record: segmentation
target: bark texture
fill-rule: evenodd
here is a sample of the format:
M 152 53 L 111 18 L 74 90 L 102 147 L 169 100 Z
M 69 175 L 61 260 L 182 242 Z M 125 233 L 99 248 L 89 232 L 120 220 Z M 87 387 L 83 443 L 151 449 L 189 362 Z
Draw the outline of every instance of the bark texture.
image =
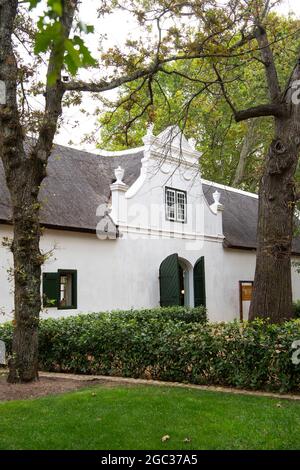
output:
M 273 57 L 264 28 L 258 28 L 257 35 L 258 44 L 262 49 L 262 58 L 264 62 L 271 101 L 275 104 L 279 102 L 279 106 L 284 105 L 288 111 L 288 117 L 275 117 L 275 138 L 272 143 L 266 158 L 263 175 L 260 183 L 259 198 L 259 208 L 257 234 L 257 255 L 253 297 L 250 308 L 249 317 L 252 321 L 255 317 L 268 318 L 273 322 L 281 322 L 292 317 L 291 253 L 292 249 L 294 212 L 296 199 L 294 179 L 299 156 L 300 144 L 300 102 L 293 86 L 298 83 L 299 89 L 300 69 L 299 60 L 296 65 L 284 93 L 280 92 L 279 84 Z
M 273 322 L 281 322 L 288 319 L 292 316 L 291 254 L 292 247 L 295 192 L 293 178 L 297 165 L 299 149 L 298 139 L 296 135 L 290 135 L 283 125 L 282 136 L 273 141 L 268 153 L 263 176 L 260 184 L 259 197 L 259 211 L 257 235 L 257 254 L 253 296 L 249 315 L 250 321 L 257 317 L 268 318 Z
M 11 37 L 17 12 L 17 0 L 1 1 L 0 8 L 0 79 L 5 83 L 6 101 L 0 108 L 0 150 L 5 172 L 7 184 L 10 191 L 13 209 L 14 237 L 12 248 L 14 263 L 15 297 L 15 326 L 13 342 L 13 357 L 10 361 L 11 367 L 8 381 L 27 381 L 37 378 L 37 323 L 40 307 L 39 283 L 40 273 L 39 229 L 37 219 L 37 208 L 34 204 L 37 200 L 38 186 L 40 179 L 32 161 L 26 157 L 24 149 L 22 129 L 20 123 L 16 99 L 17 79 L 17 66 L 13 50 Z
M 45 93 L 45 112 L 41 122 L 37 141 L 31 145 L 29 150 L 25 151 L 23 130 L 20 121 L 16 98 L 17 86 L 17 65 L 12 46 L 12 37 L 18 4 L 17 0 L 0 0 L 0 79 L 5 83 L 6 93 L 6 103 L 0 106 L 0 154 L 4 167 L 7 185 L 10 192 L 13 214 L 14 235 L 11 248 L 14 262 L 14 298 L 15 302 L 13 344 L 13 353 L 9 364 L 10 368 L 8 382 L 29 382 L 38 379 L 38 325 L 41 306 L 40 286 L 41 280 L 41 266 L 44 260 L 39 247 L 41 231 L 39 221 L 39 203 L 38 198 L 39 188 L 46 175 L 47 161 L 51 151 L 59 117 L 62 111 L 61 104 L 64 92 L 61 80 L 61 71 L 63 64 L 63 57 L 61 51 L 56 51 L 53 46 L 50 56 L 47 77 L 51 76 L 54 69 L 58 71 L 55 84 L 49 81 Z M 64 0 L 63 5 L 63 13 L 61 19 L 65 38 L 69 36 L 76 7 L 78 2 L 74 0 Z

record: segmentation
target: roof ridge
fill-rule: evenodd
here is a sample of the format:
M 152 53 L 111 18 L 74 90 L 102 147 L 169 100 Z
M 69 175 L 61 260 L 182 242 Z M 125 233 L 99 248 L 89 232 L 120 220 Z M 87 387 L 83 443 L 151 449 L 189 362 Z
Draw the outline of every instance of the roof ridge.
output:
M 91 155 L 97 156 L 99 157 L 124 156 L 137 153 L 142 151 L 144 150 L 144 146 L 137 147 L 135 148 L 116 151 L 111 151 L 103 149 L 95 149 L 95 151 L 82 150 L 72 146 L 63 145 L 58 143 L 54 143 L 54 148 L 56 147 L 60 147 L 66 149 L 70 151 L 75 151 L 79 153 L 85 153 Z
M 214 187 L 229 191 L 233 192 L 258 199 L 258 195 L 254 193 L 239 189 L 235 188 L 208 180 L 202 179 L 202 183 L 213 186 Z
M 144 151 L 145 146 L 141 146 L 135 148 L 123 150 L 116 151 L 112 151 L 104 150 L 100 149 L 101 154 L 99 156 L 109 157 L 118 156 L 125 156 L 138 153 L 142 151 Z

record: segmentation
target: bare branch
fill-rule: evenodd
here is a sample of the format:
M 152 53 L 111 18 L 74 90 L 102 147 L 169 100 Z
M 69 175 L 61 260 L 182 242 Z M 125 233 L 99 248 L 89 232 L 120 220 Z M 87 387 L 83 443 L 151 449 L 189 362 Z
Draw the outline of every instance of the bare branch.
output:
M 241 122 L 253 118 L 264 117 L 271 116 L 281 118 L 289 116 L 290 112 L 288 108 L 285 104 L 264 104 L 258 106 L 246 109 L 247 110 L 238 111 L 234 114 L 236 122 Z
M 281 91 L 277 72 L 273 54 L 272 50 L 270 46 L 265 28 L 258 24 L 255 33 L 257 41 L 261 51 L 262 60 L 264 64 L 270 97 L 272 103 L 278 103 L 280 100 Z
M 213 64 L 213 68 L 216 74 L 224 97 L 226 101 L 230 107 L 234 115 L 235 117 L 237 113 L 236 109 L 231 100 L 227 94 L 225 86 L 221 76 L 215 64 Z
M 147 69 L 139 70 L 129 75 L 112 80 L 106 81 L 107 80 L 102 80 L 97 83 L 78 81 L 71 81 L 67 83 L 62 84 L 64 90 L 69 91 L 94 92 L 99 93 L 117 88 L 122 85 L 138 80 L 140 78 L 146 77 L 152 75 L 159 70 L 160 66 L 156 64 L 154 64 Z

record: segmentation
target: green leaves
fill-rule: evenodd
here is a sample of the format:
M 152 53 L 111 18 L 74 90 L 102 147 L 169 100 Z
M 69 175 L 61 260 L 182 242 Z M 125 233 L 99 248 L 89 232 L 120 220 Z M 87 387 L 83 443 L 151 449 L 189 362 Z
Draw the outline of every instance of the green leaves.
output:
M 293 342 L 300 338 L 300 320 L 295 320 L 279 325 L 259 320 L 252 322 L 207 323 L 204 308 L 190 309 L 182 307 L 163 308 L 99 313 L 72 316 L 67 318 L 42 320 L 39 325 L 39 350 L 40 366 L 43 370 L 136 377 L 201 384 L 212 384 L 245 388 L 284 391 L 300 391 L 300 365 L 292 364 Z M 13 328 L 11 323 L 0 326 L 0 337 L 6 344 L 10 354 Z
M 34 52 L 37 54 L 47 52 L 52 45 L 56 44 L 56 48 L 61 41 L 61 37 L 63 33 L 61 24 L 57 21 L 51 24 L 45 25 L 43 16 L 38 22 L 39 31 L 36 35 Z
M 48 10 L 48 12 L 52 12 L 55 15 L 61 16 L 63 12 L 62 1 L 63 0 L 47 0 Z M 37 7 L 41 0 L 28 0 L 30 10 L 31 10 Z
M 38 4 L 40 1 L 41 0 L 28 0 L 29 4 L 29 6 L 30 10 L 35 8 Z
M 79 68 L 83 67 L 96 66 L 96 61 L 92 56 L 84 41 L 79 35 L 66 39 L 63 24 L 64 9 L 62 0 L 47 0 L 47 7 L 44 13 L 39 19 L 37 24 L 38 30 L 35 40 L 35 46 L 34 50 L 35 54 L 46 53 L 50 51 L 54 51 L 55 61 L 54 68 L 47 80 L 52 84 L 55 82 L 62 67 L 65 67 L 71 75 L 76 75 Z M 77 29 L 84 34 L 89 34 L 94 32 L 94 27 L 91 25 L 87 25 L 82 22 L 78 22 Z M 29 0 L 29 5 L 30 9 L 35 8 L 41 0 Z
M 64 42 L 64 46 L 66 51 L 65 58 L 65 63 L 68 70 L 72 75 L 76 74 L 79 67 L 85 67 L 92 66 L 96 65 L 96 61 L 91 55 L 89 49 L 85 45 L 83 40 L 78 36 L 74 36 L 74 39 L 66 39 Z
M 63 11 L 62 2 L 61 0 L 48 0 L 48 4 L 53 13 L 57 14 L 58 16 L 62 16 Z

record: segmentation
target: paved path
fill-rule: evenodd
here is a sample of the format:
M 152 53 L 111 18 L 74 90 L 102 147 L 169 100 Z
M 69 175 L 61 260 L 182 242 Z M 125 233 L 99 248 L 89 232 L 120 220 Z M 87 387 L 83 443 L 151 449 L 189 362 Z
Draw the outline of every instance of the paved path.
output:
M 96 375 L 82 375 L 46 372 L 39 372 L 40 377 L 47 377 L 52 378 L 56 377 L 84 381 L 93 381 L 98 380 L 110 382 L 116 382 L 120 384 L 139 385 L 152 385 L 159 386 L 176 387 L 201 390 L 246 395 L 268 397 L 279 399 L 300 400 L 300 395 L 290 394 L 283 394 L 267 392 L 253 391 L 228 387 L 210 386 L 198 385 L 173 382 L 168 382 L 153 380 L 137 379 Z

